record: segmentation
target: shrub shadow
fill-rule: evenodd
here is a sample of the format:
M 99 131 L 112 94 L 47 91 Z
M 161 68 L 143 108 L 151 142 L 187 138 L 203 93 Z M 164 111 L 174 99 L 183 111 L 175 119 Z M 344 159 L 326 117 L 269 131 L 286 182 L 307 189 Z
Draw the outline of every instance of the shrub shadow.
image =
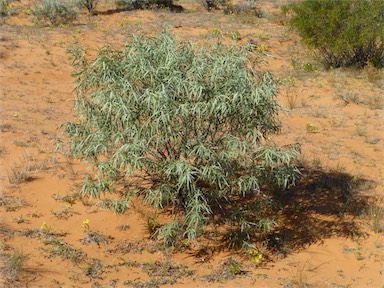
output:
M 307 166 L 299 168 L 302 174 L 296 186 L 286 190 L 274 192 L 272 197 L 274 204 L 264 209 L 261 213 L 267 217 L 277 215 L 277 224 L 272 231 L 253 233 L 246 241 L 250 243 L 262 246 L 269 254 L 281 257 L 302 249 L 312 244 L 321 242 L 329 237 L 339 237 L 343 238 L 354 237 L 364 237 L 365 235 L 361 228 L 361 221 L 356 220 L 369 208 L 371 198 L 367 192 L 374 187 L 374 183 L 365 179 L 357 178 L 340 170 L 327 171 L 317 168 Z M 259 202 L 261 197 L 250 197 L 219 204 L 214 210 L 215 218 L 214 228 L 226 226 L 227 230 L 232 230 L 232 236 L 241 230 L 231 227 L 229 218 L 234 208 L 249 211 L 250 207 L 258 207 L 253 204 Z M 218 250 L 228 250 L 232 243 L 233 239 L 228 239 L 228 234 L 223 234 L 223 229 L 211 229 L 203 235 L 208 239 L 220 239 L 216 244 L 204 249 L 212 250 L 203 254 L 211 255 Z M 257 222 L 259 218 L 255 219 L 247 217 L 247 221 Z M 256 215 L 260 214 L 257 210 L 250 214 Z M 197 257 L 201 251 L 197 251 Z

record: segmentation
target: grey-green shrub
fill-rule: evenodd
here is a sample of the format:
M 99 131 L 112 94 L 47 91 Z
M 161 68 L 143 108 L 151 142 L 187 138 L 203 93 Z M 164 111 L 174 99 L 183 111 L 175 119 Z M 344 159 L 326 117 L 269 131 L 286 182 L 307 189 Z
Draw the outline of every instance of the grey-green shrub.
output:
M 90 15 L 94 14 L 95 9 L 99 1 L 100 0 L 76 0 L 76 3 L 79 7 L 87 9 L 87 11 L 89 12 L 89 16 Z
M 172 11 L 175 7 L 179 7 L 178 6 L 173 4 L 173 0 L 116 0 L 115 3 L 118 9 L 126 9 L 130 10 L 135 9 L 147 9 L 151 7 L 170 8 Z
M 38 22 L 45 21 L 49 21 L 52 25 L 56 26 L 62 24 L 66 24 L 71 22 L 78 18 L 78 10 L 72 2 L 59 0 L 44 0 L 41 2 L 36 3 L 34 8 L 33 13 L 37 21 Z
M 20 0 L 0 0 L 0 16 L 8 16 L 12 14 L 13 12 L 9 7 L 12 2 L 17 2 Z
M 290 5 L 284 8 L 285 12 L 292 11 L 293 13 L 290 23 L 302 36 L 304 43 L 316 49 L 320 54 L 324 62 L 327 67 L 345 67 L 350 66 L 361 67 L 370 63 L 377 67 L 384 67 L 384 0 L 356 0 L 352 1 L 330 0 L 301 0 Z
M 276 98 L 276 86 L 270 73 L 257 73 L 247 60 L 245 50 L 216 44 L 211 47 L 198 49 L 188 42 L 177 43 L 168 33 L 164 32 L 155 38 L 134 37 L 122 51 L 107 47 L 100 50 L 95 60 L 88 61 L 80 50 L 72 51 L 76 83 L 75 109 L 79 122 L 65 123 L 65 131 L 70 139 L 70 148 L 73 155 L 86 160 L 95 168 L 96 176 L 85 183 L 81 191 L 82 196 L 98 197 L 102 194 L 131 187 L 155 208 L 169 207 L 173 209 L 174 221 L 159 230 L 159 235 L 168 245 L 180 235 L 192 240 L 198 236 L 212 212 L 212 204 L 232 196 L 243 197 L 268 194 L 268 185 L 284 187 L 294 183 L 298 172 L 294 161 L 298 153 L 295 149 L 281 149 L 268 141 L 269 135 L 279 132 L 280 124 L 277 118 L 279 107 Z

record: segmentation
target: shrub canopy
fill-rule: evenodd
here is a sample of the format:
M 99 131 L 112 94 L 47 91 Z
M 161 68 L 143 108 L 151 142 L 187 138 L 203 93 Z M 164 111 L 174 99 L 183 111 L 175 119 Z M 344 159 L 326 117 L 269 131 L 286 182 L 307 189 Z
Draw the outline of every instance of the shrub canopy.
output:
M 354 66 L 361 67 L 370 63 L 377 67 L 384 67 L 384 0 L 356 0 L 352 1 L 344 0 L 302 0 L 292 4 L 288 7 L 294 12 L 290 24 L 297 29 L 306 44 L 317 49 L 322 56 L 325 64 L 330 67 Z
M 243 50 L 218 44 L 210 48 L 195 49 L 190 42 L 178 43 L 168 33 L 164 32 L 155 38 L 133 37 L 122 51 L 106 47 L 100 50 L 95 60 L 91 62 L 85 59 L 81 51 L 73 51 L 76 83 L 75 109 L 78 115 L 79 123 L 66 123 L 65 130 L 71 141 L 70 147 L 73 154 L 90 162 L 97 170 L 97 176 L 85 183 L 81 191 L 84 196 L 99 197 L 101 193 L 110 193 L 121 184 L 125 190 L 125 196 L 133 191 L 129 187 L 136 179 L 146 179 L 146 185 L 135 186 L 136 192 L 144 196 L 145 200 L 156 208 L 172 207 L 175 221 L 159 230 L 166 243 L 182 233 L 190 240 L 196 238 L 212 210 L 212 203 L 234 195 L 245 196 L 266 193 L 265 185 L 271 184 L 285 187 L 295 182 L 297 171 L 294 160 L 298 153 L 295 149 L 280 149 L 267 141 L 268 135 L 279 132 L 280 126 L 277 117 L 279 107 L 276 100 L 276 86 L 270 73 L 259 74 L 250 65 Z
M 63 24 L 69 23 L 77 19 L 78 15 L 78 9 L 73 5 L 75 4 L 65 0 L 44 0 L 40 2 L 35 2 L 34 6 L 33 13 L 37 22 L 43 21 L 50 22 L 52 25 L 57 26 Z

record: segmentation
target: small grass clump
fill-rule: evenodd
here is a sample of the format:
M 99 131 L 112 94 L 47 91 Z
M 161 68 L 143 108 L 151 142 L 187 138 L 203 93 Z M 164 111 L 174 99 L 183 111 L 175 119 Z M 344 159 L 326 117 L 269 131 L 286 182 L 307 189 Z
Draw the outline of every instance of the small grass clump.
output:
M 11 285 L 13 285 L 20 280 L 20 276 L 26 271 L 25 265 L 26 267 L 26 260 L 28 259 L 27 255 L 26 255 L 20 251 L 15 250 L 12 255 L 1 255 L 4 260 L 5 257 L 5 262 L 0 269 L 1 274 L 3 275 L 5 281 L 6 287 L 16 287 Z
M 24 153 L 21 160 L 19 164 L 14 164 L 10 169 L 8 173 L 8 180 L 10 184 L 15 185 L 26 182 L 34 180 L 32 173 L 42 171 L 48 171 L 49 169 L 48 160 L 38 161 L 30 157 L 25 153 Z
M 108 209 L 113 211 L 118 214 L 122 214 L 126 212 L 126 211 L 129 207 L 128 201 L 123 199 L 121 200 L 116 200 L 104 199 L 104 200 L 98 202 L 96 205 L 104 209 Z
M 169 261 L 156 261 L 152 263 L 145 263 L 140 265 L 143 271 L 150 277 L 150 281 L 145 282 L 141 281 L 125 281 L 123 285 L 134 287 L 158 287 L 161 285 L 172 285 L 176 283 L 178 279 L 185 277 L 191 276 L 194 274 L 193 271 L 187 269 L 187 267 L 183 265 L 175 264 Z M 137 267 L 137 263 L 134 263 L 135 267 Z
M 30 167 L 27 162 L 26 165 L 20 166 L 15 166 L 10 169 L 8 176 L 8 180 L 10 184 L 18 185 L 18 184 L 30 181 L 32 178 L 30 174 L 31 170 L 31 167 Z
M 0 207 L 4 207 L 7 212 L 16 211 L 24 206 L 28 205 L 25 201 L 18 197 L 14 196 L 5 196 L 0 198 Z
M 374 232 L 377 233 L 384 233 L 384 208 L 375 205 L 371 205 L 368 209 L 368 216 L 371 222 L 371 226 Z
M 218 269 L 214 270 L 211 274 L 203 276 L 205 277 L 203 278 L 209 282 L 221 282 L 229 280 L 234 279 L 236 276 L 245 274 L 245 272 L 242 267 L 240 262 L 239 262 L 231 257 L 227 259 L 222 263 Z
M 58 219 L 65 219 L 65 220 L 75 215 L 79 215 L 79 213 L 73 210 L 69 207 L 63 207 L 61 208 L 56 210 L 52 210 L 51 212 L 53 216 L 54 216 Z
M 50 248 L 42 248 L 43 252 L 47 253 L 48 257 L 57 256 L 65 260 L 69 260 L 75 263 L 78 263 L 84 260 L 86 256 L 85 252 L 72 246 L 55 236 L 46 234 L 47 233 L 42 233 L 41 237 L 44 244 L 50 246 Z
M 92 279 L 100 279 L 102 274 L 104 273 L 105 268 L 101 261 L 100 260 L 95 258 L 90 258 L 92 259 L 87 260 L 83 269 L 84 272 L 86 276 L 90 277 Z

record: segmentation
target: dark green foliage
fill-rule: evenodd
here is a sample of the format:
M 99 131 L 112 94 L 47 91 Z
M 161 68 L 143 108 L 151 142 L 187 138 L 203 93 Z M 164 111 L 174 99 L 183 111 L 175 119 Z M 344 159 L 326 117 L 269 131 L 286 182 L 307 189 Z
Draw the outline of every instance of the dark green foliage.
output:
M 75 108 L 79 122 L 65 124 L 65 130 L 71 141 L 70 148 L 74 156 L 86 160 L 96 168 L 97 176 L 85 183 L 81 192 L 82 196 L 99 197 L 101 193 L 109 193 L 117 189 L 133 189 L 155 208 L 171 207 L 175 218 L 171 223 L 160 228 L 157 233 L 169 245 L 182 236 L 192 240 L 198 236 L 212 212 L 212 204 L 235 196 L 239 198 L 268 193 L 266 187 L 286 187 L 294 183 L 298 171 L 293 161 L 298 154 L 297 149 L 283 149 L 275 146 L 267 140 L 270 134 L 279 132 L 280 126 L 277 117 L 279 108 L 276 98 L 276 86 L 270 73 L 257 73 L 247 60 L 245 51 L 217 44 L 210 48 L 194 49 L 191 43 L 178 43 L 167 33 L 161 33 L 158 38 L 134 37 L 121 52 L 108 47 L 102 48 L 94 62 L 88 62 L 80 51 L 73 51 L 76 82 Z
M 293 16 L 290 22 L 293 27 L 297 29 L 303 39 L 304 43 L 317 49 L 320 53 L 326 66 L 331 67 L 346 67 L 350 66 L 361 67 L 370 63 L 377 67 L 384 67 L 384 0 L 357 0 L 353 1 L 331 0 L 303 0 L 290 5 L 288 10 L 293 11 Z
M 44 0 L 35 5 L 33 12 L 37 22 L 45 21 L 49 21 L 52 25 L 56 26 L 62 24 L 69 23 L 78 18 L 78 11 L 76 7 L 68 1 L 54 0 Z

